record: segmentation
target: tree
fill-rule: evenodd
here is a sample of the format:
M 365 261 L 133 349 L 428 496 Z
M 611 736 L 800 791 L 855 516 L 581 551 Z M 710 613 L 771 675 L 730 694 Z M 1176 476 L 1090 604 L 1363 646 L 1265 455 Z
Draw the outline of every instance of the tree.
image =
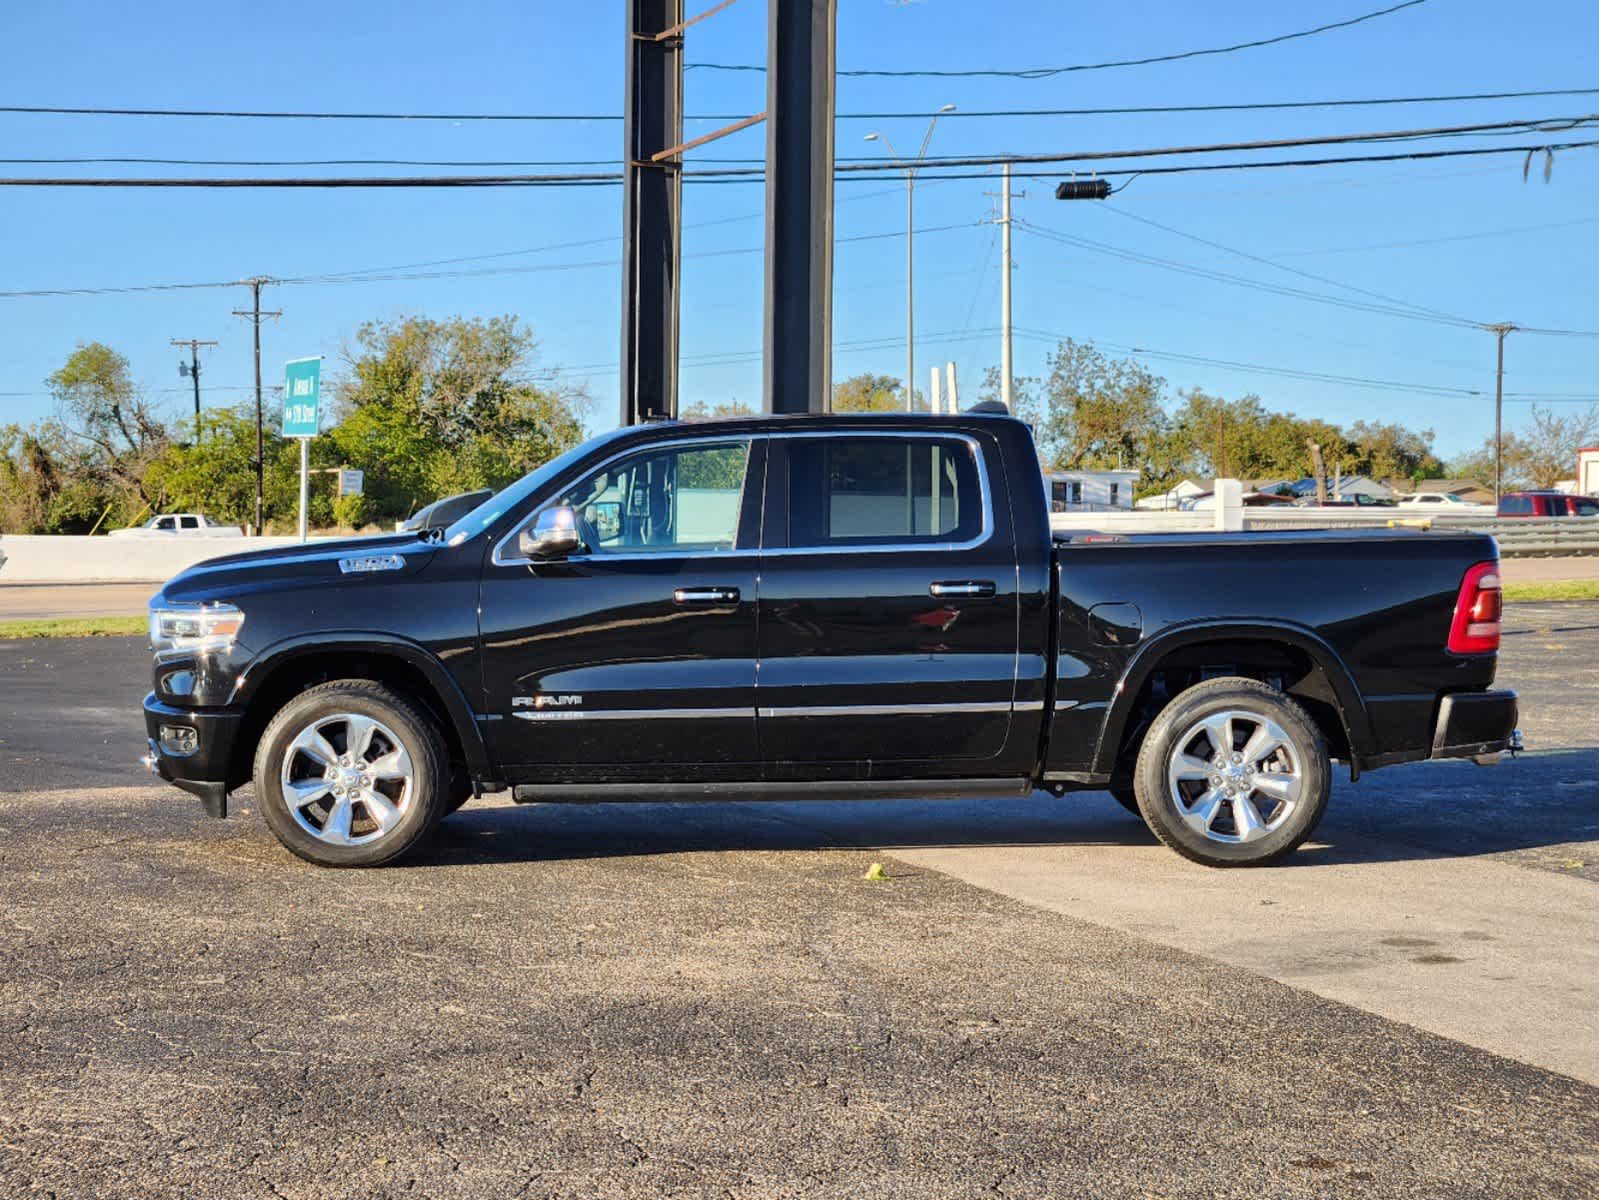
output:
M 1044 388 L 1045 413 L 1039 438 L 1050 463 L 1058 469 L 1123 467 L 1142 469 L 1148 463 L 1152 442 L 1165 426 L 1163 399 L 1165 382 L 1134 359 L 1112 359 L 1092 345 L 1065 338 L 1047 358 L 1049 373 Z
M 1397 423 L 1356 421 L 1346 432 L 1353 454 L 1353 461 L 1345 465 L 1345 473 L 1359 472 L 1377 480 L 1394 478 L 1421 479 L 1442 477 L 1442 464 L 1433 451 L 1434 432 L 1430 429 L 1415 432 Z
M 735 399 L 712 406 L 702 400 L 698 400 L 688 407 L 680 411 L 679 418 L 685 421 L 704 421 L 753 417 L 757 415 L 757 411 Z
M 155 498 L 143 485 L 149 463 L 163 451 L 167 441 L 166 428 L 132 381 L 127 357 L 100 342 L 80 344 L 61 367 L 45 380 L 56 402 L 61 428 L 80 449 L 74 475 L 95 478 L 119 493 L 138 496 L 145 506 L 154 506 Z
M 905 407 L 903 381 L 890 376 L 871 373 L 862 373 L 834 383 L 831 404 L 833 412 L 882 412 L 903 411 Z
M 1531 411 L 1531 425 L 1518 440 L 1518 468 L 1534 487 L 1550 488 L 1560 481 L 1575 478 L 1578 449 L 1599 442 L 1599 405 L 1593 405 L 1582 411 L 1562 413 L 1534 406 Z
M 530 377 L 536 342 L 515 316 L 487 319 L 453 318 L 441 321 L 412 317 L 361 326 L 354 347 L 345 351 L 346 377 L 336 386 L 335 427 L 312 450 L 366 471 L 367 508 L 375 516 L 404 516 L 421 504 L 448 494 L 484 487 L 499 488 L 581 441 L 588 397 L 583 389 L 537 387 Z
M 1042 409 L 1039 397 L 1040 379 L 1035 376 L 1013 376 L 1012 380 L 1011 413 L 1035 430 L 1035 437 L 1041 425 Z M 1002 379 L 999 367 L 991 365 L 985 369 L 979 388 L 978 398 L 980 402 L 1002 401 Z
M 152 462 L 146 476 L 146 487 L 162 498 L 162 507 L 199 512 L 224 523 L 245 524 L 254 520 L 255 475 L 253 466 L 256 442 L 253 404 L 206 410 L 204 440 L 191 444 L 169 443 L 160 457 Z M 294 518 L 298 503 L 298 448 L 270 423 L 264 428 L 264 515 L 267 520 Z

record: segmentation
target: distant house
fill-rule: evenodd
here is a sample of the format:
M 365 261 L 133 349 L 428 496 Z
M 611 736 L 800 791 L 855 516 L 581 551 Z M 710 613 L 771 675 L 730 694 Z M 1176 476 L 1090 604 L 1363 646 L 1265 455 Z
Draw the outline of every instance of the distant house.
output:
M 1113 470 L 1073 470 L 1044 472 L 1053 512 L 1112 511 L 1132 511 L 1133 495 L 1140 473 L 1136 470 Z
M 1453 495 L 1465 502 L 1475 504 L 1492 504 L 1495 500 L 1493 489 L 1474 479 L 1434 479 L 1415 482 L 1410 480 L 1392 479 L 1387 482 L 1396 498 L 1411 494 L 1444 494 Z
M 1394 495 L 1392 488 L 1383 483 L 1362 475 L 1340 477 L 1328 476 L 1325 481 L 1328 499 L 1348 500 L 1360 495 L 1379 500 L 1391 499 Z M 1279 494 L 1293 495 L 1296 499 L 1313 498 L 1317 495 L 1317 483 L 1313 477 L 1306 477 L 1298 480 L 1276 485 L 1268 489 Z
M 1176 511 L 1180 509 L 1183 502 L 1209 493 L 1210 489 L 1189 479 L 1185 479 L 1166 492 L 1146 497 L 1137 501 L 1135 507 L 1140 510 L 1149 511 Z

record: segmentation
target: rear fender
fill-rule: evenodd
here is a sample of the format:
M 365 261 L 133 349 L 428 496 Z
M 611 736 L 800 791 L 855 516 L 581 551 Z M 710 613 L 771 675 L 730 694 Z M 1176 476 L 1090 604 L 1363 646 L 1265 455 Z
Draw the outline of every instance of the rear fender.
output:
M 1118 683 L 1115 700 L 1107 712 L 1097 749 L 1093 770 L 1108 775 L 1114 771 L 1121 741 L 1142 687 L 1161 662 L 1176 651 L 1208 642 L 1249 641 L 1284 645 L 1300 651 L 1323 673 L 1338 701 L 1337 708 L 1351 751 L 1352 767 L 1358 770 L 1358 761 L 1373 752 L 1374 747 L 1367 708 L 1349 670 L 1337 652 L 1314 631 L 1294 624 L 1254 621 L 1245 623 L 1220 620 L 1193 622 L 1169 629 L 1140 647 Z

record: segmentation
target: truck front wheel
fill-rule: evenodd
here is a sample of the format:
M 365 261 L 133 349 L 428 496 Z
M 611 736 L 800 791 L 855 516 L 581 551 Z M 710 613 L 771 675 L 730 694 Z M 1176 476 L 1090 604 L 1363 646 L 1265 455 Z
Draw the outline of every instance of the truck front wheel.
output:
M 1313 720 L 1293 699 L 1253 679 L 1232 677 L 1209 680 L 1183 691 L 1159 713 L 1140 749 L 1134 776 L 1140 815 L 1160 840 L 1189 859 L 1209 866 L 1243 866 L 1267 864 L 1291 852 L 1310 836 L 1321 818 L 1330 794 L 1331 771 L 1326 742 Z
M 361 867 L 385 864 L 415 846 L 431 829 L 450 804 L 450 765 L 441 733 L 420 708 L 392 690 L 371 680 L 347 679 L 321 684 L 293 698 L 273 717 L 262 736 L 253 766 L 256 798 L 268 826 L 286 848 L 303 859 L 324 866 Z

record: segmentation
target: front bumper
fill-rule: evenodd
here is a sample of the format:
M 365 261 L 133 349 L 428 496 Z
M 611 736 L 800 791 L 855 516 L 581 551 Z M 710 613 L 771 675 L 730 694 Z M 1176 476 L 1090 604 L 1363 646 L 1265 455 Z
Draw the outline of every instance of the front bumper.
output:
M 1492 758 L 1507 751 L 1515 751 L 1521 748 L 1520 732 L 1516 727 L 1518 714 L 1517 695 L 1513 690 L 1451 693 L 1441 699 L 1431 751 L 1431 758 Z
M 241 714 L 224 710 L 180 708 L 161 702 L 152 691 L 144 700 L 148 752 L 140 761 L 153 774 L 200 798 L 207 814 L 216 817 L 226 817 L 227 783 L 234 745 L 241 722 Z M 187 753 L 178 752 L 172 734 L 182 731 L 193 731 L 193 750 Z

